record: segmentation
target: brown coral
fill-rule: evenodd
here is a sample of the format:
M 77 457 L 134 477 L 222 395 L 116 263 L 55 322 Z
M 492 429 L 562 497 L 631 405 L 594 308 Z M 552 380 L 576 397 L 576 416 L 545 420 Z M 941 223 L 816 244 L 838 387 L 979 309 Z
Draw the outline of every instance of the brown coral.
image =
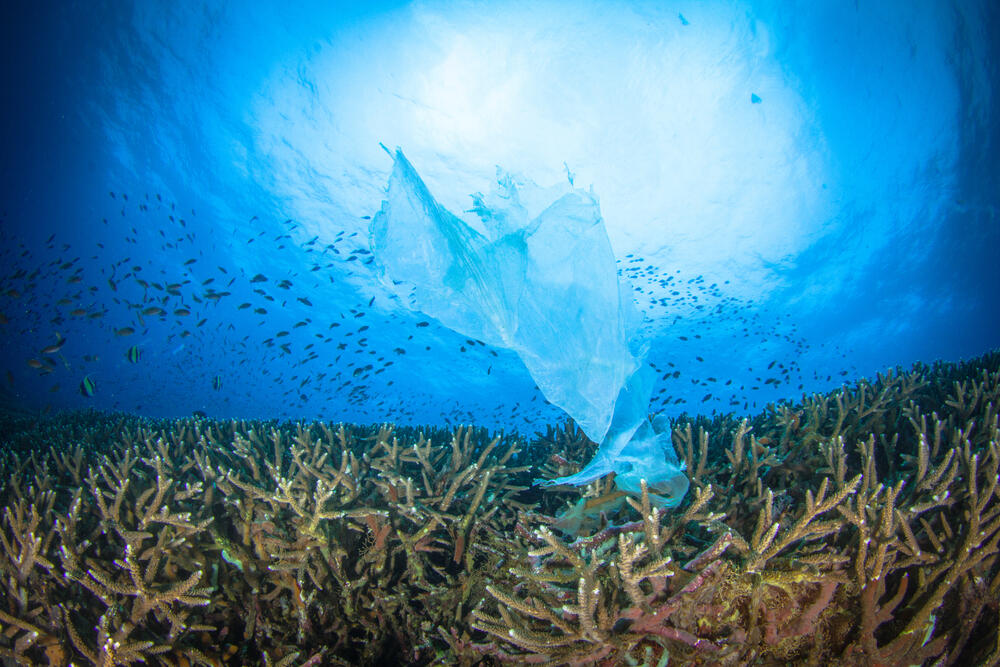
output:
M 551 430 L 532 444 L 471 429 L 444 430 L 188 420 L 161 421 L 89 412 L 38 420 L 13 413 L 4 417 L 0 533 L 0 657 L 21 664 L 296 664 L 450 663 L 663 664 L 964 664 L 997 662 L 1000 585 L 1000 416 L 1000 354 L 964 365 L 920 366 L 789 405 L 774 405 L 753 419 L 677 419 L 673 439 L 693 484 L 687 500 L 675 511 L 656 510 L 645 497 L 624 497 L 603 479 L 584 489 L 531 490 L 538 473 L 566 474 L 594 448 L 574 426 Z

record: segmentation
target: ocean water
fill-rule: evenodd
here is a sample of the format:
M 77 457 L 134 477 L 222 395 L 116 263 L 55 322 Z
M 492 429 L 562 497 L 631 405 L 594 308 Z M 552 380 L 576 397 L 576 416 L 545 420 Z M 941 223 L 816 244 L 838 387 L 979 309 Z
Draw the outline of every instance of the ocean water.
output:
M 479 344 L 403 307 L 374 279 L 366 218 L 378 211 L 393 162 L 378 145 L 402 148 L 444 207 L 470 219 L 471 194 L 490 191 L 497 166 L 546 186 L 572 180 L 597 195 L 614 254 L 644 319 L 657 380 L 652 408 L 670 413 L 754 412 L 772 401 L 828 389 L 897 364 L 968 358 L 997 346 L 998 222 L 996 9 L 989 3 L 856 4 L 630 4 L 360 3 L 242 6 L 150 3 L 44 4 L 5 10 L 2 235 L 3 389 L 8 402 L 31 409 L 99 408 L 162 416 L 317 418 L 363 422 L 474 424 L 529 433 L 562 415 L 541 395 L 515 355 Z M 42 353 L 59 335 L 67 340 L 57 354 Z M 92 397 L 80 394 L 84 376 L 97 385 Z M 125 354 L 134 344 L 141 356 L 133 365 Z
M 993 2 L 454 2 L 178 3 L 32 3 L 0 10 L 3 104 L 0 113 L 0 403 L 11 453 L 30 439 L 23 419 L 51 419 L 48 427 L 109 418 L 124 429 L 177 428 L 192 416 L 232 425 L 229 441 L 248 432 L 232 420 L 279 424 L 289 439 L 295 422 L 349 423 L 377 442 L 377 424 L 392 423 L 406 442 L 468 424 L 508 440 L 555 441 L 550 425 L 584 420 L 589 398 L 608 423 L 632 360 L 650 376 L 648 412 L 672 423 L 710 424 L 714 447 L 745 418 L 776 430 L 783 407 L 857 388 L 892 368 L 982 358 L 1000 346 L 1000 218 L 1000 10 Z M 556 294 L 515 346 L 518 298 L 472 301 L 481 321 L 506 321 L 492 333 L 446 315 L 471 310 L 454 285 L 469 278 L 442 269 L 430 289 L 439 301 L 412 298 L 394 269 L 406 260 L 447 266 L 466 249 L 428 243 L 416 256 L 380 254 L 373 222 L 388 196 L 396 148 L 406 155 L 434 204 L 478 234 L 490 235 L 482 197 L 507 183 L 538 185 L 539 199 L 524 203 L 535 215 L 564 192 L 585 193 L 597 213 L 599 246 L 534 246 L 523 265 L 508 254 L 485 254 L 467 275 L 493 271 L 504 286 L 545 275 L 537 294 Z M 604 311 L 619 328 L 553 374 L 538 369 L 608 323 L 581 315 Z M 581 446 L 569 467 L 523 457 L 541 478 L 576 474 L 595 452 Z M 585 370 L 606 363 L 616 371 L 600 391 L 585 383 Z M 573 257 L 606 257 L 608 262 L 568 269 Z M 235 664 L 226 649 L 215 647 L 214 664 Z M 622 288 L 595 289 L 599 273 Z M 544 507 L 553 516 L 577 499 Z

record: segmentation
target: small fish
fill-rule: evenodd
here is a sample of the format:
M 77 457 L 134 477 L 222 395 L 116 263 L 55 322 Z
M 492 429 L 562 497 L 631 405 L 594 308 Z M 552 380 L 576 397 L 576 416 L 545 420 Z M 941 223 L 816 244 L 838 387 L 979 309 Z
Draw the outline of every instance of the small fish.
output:
M 267 277 L 262 274 L 258 273 L 249 281 L 252 283 L 256 283 L 265 282 L 268 280 Z
M 217 391 L 221 389 L 222 385 L 222 380 L 220 375 L 215 375 L 212 381 L 212 385 L 213 389 Z
M 42 349 L 41 352 L 43 354 L 54 354 L 58 352 L 63 346 L 66 340 L 65 338 L 56 332 L 57 342 Z
M 174 315 L 177 316 L 185 316 L 190 315 L 190 310 L 186 308 L 178 308 L 174 310 Z
M 155 306 L 145 308 L 142 312 L 142 314 L 148 316 L 157 315 L 161 315 L 166 314 L 164 310 L 160 308 Z
M 135 333 L 135 329 L 131 327 L 125 327 L 118 329 L 115 333 L 119 336 L 126 336 L 131 335 Z
M 131 363 L 136 363 L 139 361 L 141 354 L 139 349 L 137 345 L 132 345 L 126 352 L 126 359 Z
M 80 384 L 80 393 L 86 397 L 92 397 L 96 390 L 96 384 L 89 375 L 84 377 Z

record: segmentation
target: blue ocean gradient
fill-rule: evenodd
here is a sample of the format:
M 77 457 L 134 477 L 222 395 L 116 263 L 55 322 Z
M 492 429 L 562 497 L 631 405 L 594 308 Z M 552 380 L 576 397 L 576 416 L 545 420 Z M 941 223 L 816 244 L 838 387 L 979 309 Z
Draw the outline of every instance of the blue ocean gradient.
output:
M 379 211 L 393 163 L 379 145 L 400 146 L 442 206 L 476 226 L 473 195 L 491 191 L 499 168 L 543 186 L 570 184 L 595 193 L 623 280 L 632 288 L 656 379 L 650 412 L 748 414 L 900 365 L 974 357 L 1000 344 L 999 247 L 998 9 L 995 3 L 677 2 L 165 3 L 23 3 L 2 9 L 2 169 L 0 183 L 0 397 L 9 408 L 53 411 L 91 407 L 160 416 L 186 415 L 451 425 L 467 422 L 527 434 L 565 416 L 546 401 L 515 354 L 469 339 L 403 306 L 377 278 L 368 243 L 369 218 Z M 97 386 L 91 397 L 80 391 L 85 377 Z

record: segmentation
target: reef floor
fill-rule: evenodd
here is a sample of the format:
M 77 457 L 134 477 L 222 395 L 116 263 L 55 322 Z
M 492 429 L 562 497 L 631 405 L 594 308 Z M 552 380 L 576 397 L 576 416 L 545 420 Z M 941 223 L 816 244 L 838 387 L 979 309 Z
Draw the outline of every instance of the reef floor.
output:
M 965 363 L 922 365 L 769 408 L 751 419 L 684 417 L 673 420 L 673 444 L 687 467 L 692 490 L 676 510 L 657 510 L 647 498 L 623 496 L 607 478 L 584 488 L 533 489 L 532 478 L 573 474 L 596 448 L 572 423 L 528 441 L 472 428 L 452 430 L 190 419 L 156 420 L 93 411 L 44 417 L 0 412 L 0 575 L 0 656 L 5 664 L 186 665 L 531 664 L 593 665 L 979 665 L 1000 663 L 1000 488 L 1000 352 Z

